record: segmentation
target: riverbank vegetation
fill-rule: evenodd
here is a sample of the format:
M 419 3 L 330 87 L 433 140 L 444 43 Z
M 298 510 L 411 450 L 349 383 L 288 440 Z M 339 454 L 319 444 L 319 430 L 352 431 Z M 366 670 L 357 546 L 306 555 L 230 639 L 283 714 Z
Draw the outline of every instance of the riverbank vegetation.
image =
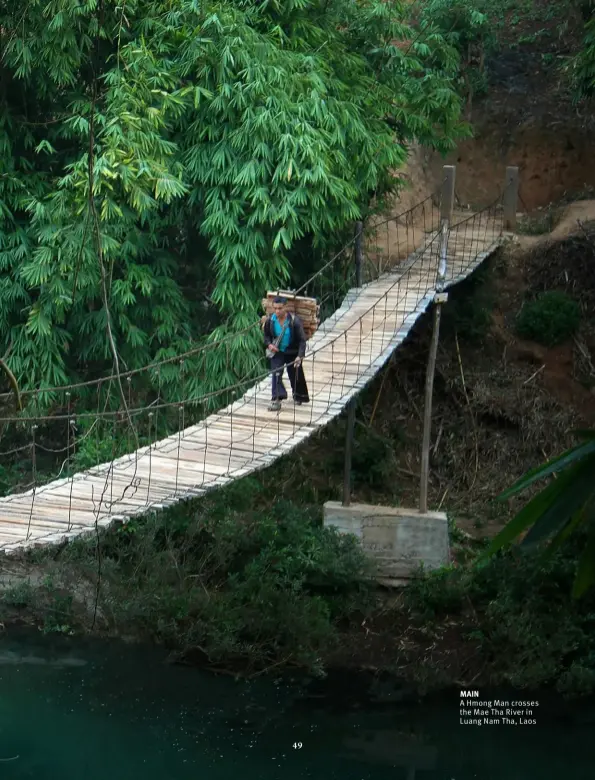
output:
M 194 507 L 161 513 L 68 545 L 59 550 L 32 552 L 24 562 L 10 564 L 14 582 L 0 596 L 0 620 L 31 622 L 47 633 L 97 632 L 123 638 L 161 642 L 170 649 L 172 662 L 194 664 L 227 674 L 254 675 L 275 668 L 297 667 L 317 676 L 334 667 L 366 669 L 413 686 L 422 692 L 456 684 L 509 684 L 521 688 L 555 688 L 566 695 L 579 696 L 595 692 L 595 595 L 571 603 L 569 597 L 583 538 L 579 535 L 544 563 L 536 552 L 516 549 L 495 557 L 483 566 L 475 565 L 486 545 L 451 526 L 455 565 L 416 580 L 403 593 L 379 592 L 369 577 L 371 570 L 354 537 L 344 537 L 321 527 L 320 509 L 286 502 L 268 502 L 258 480 L 245 480 L 223 494 Z M 27 578 L 17 577 L 21 567 Z

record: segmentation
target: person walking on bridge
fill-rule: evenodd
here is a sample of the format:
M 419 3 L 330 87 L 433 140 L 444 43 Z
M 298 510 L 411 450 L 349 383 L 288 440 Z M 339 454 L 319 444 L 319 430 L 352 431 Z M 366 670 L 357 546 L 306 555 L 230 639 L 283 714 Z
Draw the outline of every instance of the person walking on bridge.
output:
M 273 300 L 273 314 L 266 318 L 264 325 L 264 342 L 272 373 L 272 399 L 268 411 L 280 411 L 282 401 L 288 399 L 287 391 L 283 382 L 283 373 L 286 366 L 295 405 L 309 402 L 309 395 L 302 364 L 306 348 L 306 338 L 303 326 L 298 316 L 287 311 L 285 298 L 278 296 Z

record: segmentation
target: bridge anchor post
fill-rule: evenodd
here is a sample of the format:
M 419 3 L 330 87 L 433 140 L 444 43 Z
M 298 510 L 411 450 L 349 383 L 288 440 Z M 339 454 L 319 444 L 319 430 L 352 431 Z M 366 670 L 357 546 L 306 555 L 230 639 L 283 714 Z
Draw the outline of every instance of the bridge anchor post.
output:
M 347 410 L 347 423 L 345 439 L 344 473 L 343 494 L 342 506 L 346 507 L 350 506 L 351 500 L 351 476 L 352 454 L 352 445 L 355 423 L 355 414 L 356 400 L 354 396 L 348 403 Z
M 443 292 L 446 275 L 448 256 L 448 241 L 453 212 L 455 193 L 456 166 L 446 165 L 443 168 L 443 179 L 440 210 L 441 222 L 441 232 L 440 251 L 436 281 L 436 293 L 434 297 L 433 326 L 432 336 L 426 374 L 424 414 L 420 477 L 420 495 L 419 510 L 420 514 L 427 514 L 429 470 L 429 457 L 431 432 L 433 390 L 442 305 L 447 301 L 448 294 Z

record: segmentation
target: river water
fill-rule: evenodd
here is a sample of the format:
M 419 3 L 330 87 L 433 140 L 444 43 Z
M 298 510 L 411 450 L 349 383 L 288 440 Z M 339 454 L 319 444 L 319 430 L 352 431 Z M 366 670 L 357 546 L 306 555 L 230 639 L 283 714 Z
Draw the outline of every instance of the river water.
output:
M 534 725 L 461 725 L 459 690 L 420 702 L 398 702 L 398 695 L 385 690 L 382 703 L 349 699 L 350 679 L 307 687 L 297 679 L 262 677 L 248 683 L 166 663 L 162 651 L 121 644 L 11 633 L 0 640 L 0 780 L 248 780 L 485 780 L 588 780 L 595 776 L 595 705 L 566 705 L 554 699 L 540 701 Z M 481 691 L 481 698 L 539 698 L 534 695 Z

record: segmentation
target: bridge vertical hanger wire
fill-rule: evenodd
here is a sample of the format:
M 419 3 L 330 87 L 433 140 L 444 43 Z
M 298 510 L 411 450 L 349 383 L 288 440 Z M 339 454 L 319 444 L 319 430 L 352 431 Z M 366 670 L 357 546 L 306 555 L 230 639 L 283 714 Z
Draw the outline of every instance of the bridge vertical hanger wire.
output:
M 71 466 L 71 434 L 73 431 L 71 422 L 71 393 L 66 391 L 67 407 L 67 455 L 66 459 L 67 467 L 67 476 L 69 476 L 70 483 L 68 517 L 68 531 L 70 531 L 71 525 L 72 501 L 72 492 L 74 476 L 74 472 Z
M 65 395 L 67 412 L 66 417 L 66 424 L 67 446 L 67 459 L 68 469 L 70 466 L 70 429 L 71 403 L 71 393 L 66 390 Z
M 292 412 L 292 435 L 295 435 L 296 431 L 297 413 L 298 406 L 294 402 Z M 293 386 L 291 387 L 294 400 L 297 389 L 297 373 L 298 369 L 295 364 L 295 359 L 293 362 L 294 377 Z M 297 310 L 296 294 L 294 292 L 294 309 Z M 288 382 L 291 386 L 291 381 L 288 375 Z M 303 371 L 303 365 L 302 368 Z
M 103 418 L 100 414 L 101 402 L 101 395 L 102 381 L 100 381 L 97 386 L 97 406 L 96 429 L 96 450 L 99 454 L 102 440 L 101 435 L 102 428 Z
M 409 225 L 411 216 L 413 215 L 407 214 L 405 216 L 405 237 L 406 251 L 407 255 L 409 253 L 410 241 L 410 229 Z
M 108 472 L 107 479 L 110 480 L 110 506 L 113 505 L 113 495 L 114 473 L 114 466 L 116 445 L 117 427 L 117 412 L 114 412 L 112 416 L 112 458 Z
M 127 382 L 128 405 L 130 409 L 132 405 L 131 398 L 131 389 L 132 377 L 128 376 L 126 380 Z M 128 426 L 126 434 L 127 440 L 127 449 L 130 453 L 130 426 Z
M 231 468 L 231 457 L 234 446 L 234 426 L 233 422 L 234 400 L 233 393 L 226 398 L 226 400 L 229 405 L 229 414 L 230 440 L 228 450 L 227 472 L 224 474 L 229 475 Z M 225 359 L 226 363 L 226 374 L 230 369 L 230 354 L 229 341 L 225 348 L 226 355 Z
M 375 335 L 376 325 L 376 312 L 378 307 L 374 307 L 372 311 L 372 322 L 371 327 L 369 333 L 369 350 L 368 366 L 371 365 L 373 352 Z
M 202 486 L 206 485 L 206 463 L 208 447 L 209 440 L 208 437 L 208 417 L 206 417 L 201 424 L 204 431 L 203 461 L 202 468 Z M 182 411 L 182 417 L 184 414 Z M 184 435 L 182 432 L 182 438 Z
M 469 256 L 469 266 L 470 268 L 471 259 L 474 255 L 474 252 L 478 252 L 480 244 L 484 240 L 487 235 L 487 231 L 490 225 L 494 226 L 494 218 L 495 212 L 493 206 L 488 211 L 483 220 L 480 216 L 477 226 L 477 234 L 475 238 L 475 246 L 473 246 L 473 228 L 471 229 L 472 233 L 472 249 Z
M 471 222 L 466 224 L 466 234 L 469 240 L 470 248 L 467 261 L 467 268 L 469 268 L 474 251 L 479 246 L 482 239 L 486 224 L 489 223 L 491 211 L 491 207 L 490 206 L 484 214 L 476 215 L 475 214 Z
M 31 427 L 31 434 L 32 438 L 31 445 L 32 475 L 32 485 L 31 503 L 29 515 L 29 520 L 27 528 L 26 540 L 30 540 L 31 527 L 34 509 L 36 495 L 37 481 L 36 445 L 36 431 L 38 427 L 35 423 Z
M 258 391 L 255 387 L 252 396 L 254 404 L 254 408 L 253 417 L 255 421 L 258 417 Z M 256 457 L 256 448 L 255 444 L 256 434 L 256 426 L 254 426 L 251 437 L 251 456 L 253 461 Z
M 363 222 L 357 220 L 355 230 L 355 239 L 354 243 L 355 261 L 355 286 L 359 289 L 362 285 L 362 276 L 363 254 L 362 244 L 363 238 Z
M 72 495 L 74 487 L 74 467 L 70 474 L 70 488 L 68 498 L 68 534 L 72 528 L 72 524 L 71 520 L 72 514 Z M 69 421 L 72 432 L 71 436 L 72 438 L 72 457 L 74 462 L 76 458 L 76 420 L 73 416 Z
M 183 425 L 182 434 L 182 438 L 184 438 L 185 424 L 185 404 L 187 399 L 186 386 L 186 380 L 185 361 L 182 357 L 179 362 L 180 371 L 179 374 L 179 381 L 181 389 L 182 399 Z
M 178 405 L 178 423 L 177 446 L 176 469 L 175 480 L 174 497 L 177 498 L 178 494 L 179 468 L 180 461 L 181 455 L 181 433 L 182 429 L 181 425 L 182 407 Z
M 68 532 L 70 532 L 72 527 L 71 519 L 72 503 L 73 498 L 74 478 L 75 475 L 73 470 L 70 476 L 69 504 L 69 511 Z M 70 424 L 72 428 L 73 456 L 73 461 L 75 461 L 76 455 L 76 420 L 74 417 L 70 420 Z
M 155 422 L 156 440 L 159 435 L 159 411 L 161 403 L 161 366 L 157 366 L 157 393 L 155 418 Z M 167 415 L 165 412 L 166 418 L 166 425 L 167 423 Z M 156 441 L 155 442 L 156 447 Z
M 465 230 L 464 234 L 465 238 L 465 269 L 468 268 L 468 258 L 472 256 L 476 243 L 477 245 L 478 237 L 475 232 L 478 228 L 481 232 L 482 226 L 482 220 L 480 215 L 474 214 L 470 221 L 465 223 Z M 484 216 L 489 217 L 489 210 Z
M 311 352 L 311 360 L 308 360 L 307 352 L 303 364 L 304 376 L 308 384 L 308 388 L 310 401 L 308 412 L 309 412 L 309 418 L 307 424 L 311 426 L 313 421 L 314 408 L 316 401 L 315 377 L 316 375 L 316 354 Z M 317 325 L 317 331 L 320 336 L 319 327 L 323 309 L 322 295 L 313 297 L 317 302 L 317 311 L 316 315 Z M 311 365 L 311 370 L 308 377 L 306 376 L 306 365 Z M 308 353 L 308 345 L 307 350 Z
M 149 467 L 149 471 L 147 485 L 147 500 L 146 502 L 147 508 L 150 504 L 150 492 L 151 488 L 152 468 L 152 426 L 154 414 L 153 412 L 148 412 L 148 447 Z
M 519 194 L 519 170 L 518 166 L 507 166 L 506 170 L 504 194 L 503 193 L 502 226 L 502 230 L 506 232 L 516 232 L 517 224 L 517 213 Z
M 418 246 L 424 235 L 423 228 L 420 231 L 419 222 L 423 221 L 424 209 L 425 204 L 420 204 L 411 215 L 411 240 L 411 245 L 414 249 Z
M 384 297 L 384 326 L 380 335 L 380 351 L 384 353 L 384 340 L 385 336 L 389 337 L 388 336 L 389 331 L 386 325 L 388 318 L 388 291 Z M 395 224 L 395 231 L 398 237 L 399 233 L 399 226 Z M 399 261 L 399 257 L 397 254 L 397 262 Z
M 390 270 L 392 266 L 391 263 L 390 240 L 389 223 L 387 220 L 385 227 L 386 227 L 386 252 L 387 262 L 386 264 L 387 270 Z

